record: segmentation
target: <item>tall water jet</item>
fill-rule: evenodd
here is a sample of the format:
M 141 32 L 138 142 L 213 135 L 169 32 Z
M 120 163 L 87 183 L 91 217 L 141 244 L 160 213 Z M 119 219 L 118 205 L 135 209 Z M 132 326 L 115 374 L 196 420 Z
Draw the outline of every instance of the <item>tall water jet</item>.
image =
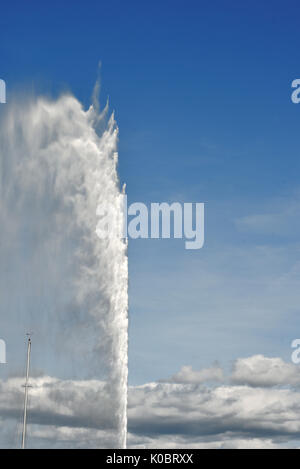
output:
M 111 447 L 126 448 L 127 415 L 128 341 L 128 272 L 127 245 L 120 237 L 110 236 L 101 240 L 95 231 L 99 221 L 98 206 L 107 204 L 113 210 L 118 224 L 122 223 L 121 209 L 122 197 L 117 170 L 118 129 L 113 114 L 109 118 L 107 108 L 100 114 L 94 105 L 87 110 L 72 95 L 65 95 L 56 100 L 41 98 L 10 104 L 1 120 L 0 137 L 0 221 L 2 228 L 0 251 L 2 268 L 0 287 L 3 309 L 14 318 L 17 331 L 31 330 L 35 332 L 36 366 L 46 374 L 63 379 L 87 380 L 92 379 L 102 380 L 105 406 L 101 400 L 90 403 L 92 420 L 93 406 L 100 409 L 99 428 L 113 435 L 107 444 Z

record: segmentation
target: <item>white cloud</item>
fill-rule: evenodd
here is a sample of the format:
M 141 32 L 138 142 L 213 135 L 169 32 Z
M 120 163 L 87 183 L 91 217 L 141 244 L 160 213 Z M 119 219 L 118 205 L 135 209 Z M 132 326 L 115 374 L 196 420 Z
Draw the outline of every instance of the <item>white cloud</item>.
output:
M 168 436 L 156 437 L 153 438 L 149 437 L 138 437 L 135 435 L 129 433 L 128 438 L 129 447 L 140 449 L 153 448 L 175 449 L 179 448 L 184 449 L 184 448 L 203 449 L 272 449 L 285 448 L 287 444 L 277 443 L 273 442 L 271 438 L 236 438 L 230 434 L 222 436 L 217 436 L 215 440 L 213 438 L 206 441 L 204 437 L 195 438 L 172 435 L 172 437 Z
M 259 355 L 245 359 L 237 359 L 231 378 L 231 384 L 224 384 L 213 387 L 204 385 L 204 380 L 211 380 L 213 375 L 221 379 L 222 371 L 217 365 L 205 370 L 194 371 L 189 367 L 175 375 L 175 379 L 188 380 L 188 383 L 160 382 L 131 387 L 129 391 L 128 418 L 128 446 L 140 448 L 262 448 L 295 447 L 300 435 L 300 389 L 291 385 L 299 385 L 299 374 L 296 368 L 278 358 L 267 358 Z M 117 445 L 114 430 L 116 422 L 110 407 L 109 390 L 106 383 L 94 380 L 80 381 L 61 380 L 49 377 L 39 377 L 31 380 L 28 442 L 30 447 L 69 448 L 111 448 Z M 12 422 L 17 422 L 21 414 L 23 400 L 22 381 L 18 378 L 12 378 L 4 382 L 0 382 L 0 417 L 1 421 L 0 440 L 5 447 L 14 447 L 16 443 Z
M 271 439 L 282 438 L 291 439 L 300 435 L 300 425 L 299 420 L 300 414 L 298 402 L 300 397 L 300 393 L 286 389 L 275 389 L 253 388 L 246 386 L 222 386 L 212 389 L 196 385 L 155 384 L 136 388 L 131 391 L 129 413 L 129 431 L 133 433 L 153 438 L 169 437 L 172 442 L 174 436 L 184 438 L 186 442 L 198 440 L 198 442 L 217 441 L 228 439 Z
M 183 366 L 179 372 L 170 377 L 167 381 L 177 383 L 194 383 L 198 384 L 206 382 L 222 381 L 224 378 L 224 374 L 222 369 L 217 363 L 215 365 L 209 368 L 203 369 L 198 371 L 193 369 L 191 366 Z
M 232 375 L 232 381 L 237 384 L 245 384 L 251 386 L 255 386 L 268 387 L 280 385 L 300 385 L 300 368 L 295 365 L 285 363 L 281 358 L 268 358 L 261 355 L 256 355 L 249 358 L 239 359 L 235 362 Z
M 299 193 L 297 193 L 292 196 L 275 200 L 274 199 L 269 202 L 262 213 L 258 213 L 241 217 L 235 221 L 237 227 L 240 231 L 263 235 L 276 235 L 288 237 L 295 237 L 299 236 L 300 230 L 299 216 L 300 214 L 300 204 Z

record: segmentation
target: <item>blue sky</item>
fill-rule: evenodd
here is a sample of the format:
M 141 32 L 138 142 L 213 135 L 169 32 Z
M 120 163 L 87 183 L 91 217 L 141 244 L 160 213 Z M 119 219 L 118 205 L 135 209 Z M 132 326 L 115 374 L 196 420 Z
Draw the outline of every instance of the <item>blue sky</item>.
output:
M 69 89 L 88 107 L 97 73 L 97 63 L 102 62 L 102 103 L 109 96 L 111 108 L 115 110 L 120 132 L 120 178 L 127 183 L 129 201 L 154 202 L 163 200 L 206 202 L 206 245 L 200 252 L 186 252 L 181 241 L 131 241 L 129 246 L 130 274 L 130 377 L 131 383 L 141 383 L 174 374 L 182 365 L 191 365 L 197 369 L 219 359 L 226 367 L 236 358 L 257 353 L 290 359 L 290 341 L 298 335 L 299 296 L 298 292 L 299 232 L 299 133 L 300 107 L 291 102 L 291 81 L 299 76 L 299 5 L 296 1 L 274 2 L 203 1 L 105 2 L 88 0 L 84 2 L 51 2 L 51 6 L 37 1 L 21 2 L 11 1 L 2 5 L 0 19 L 0 77 L 7 81 L 8 99 L 18 92 L 34 92 L 55 96 Z

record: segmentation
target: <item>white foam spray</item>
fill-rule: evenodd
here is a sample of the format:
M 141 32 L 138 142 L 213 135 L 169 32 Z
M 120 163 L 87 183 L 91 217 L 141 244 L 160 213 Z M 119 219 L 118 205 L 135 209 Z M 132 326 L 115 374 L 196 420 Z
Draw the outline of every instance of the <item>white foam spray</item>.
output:
M 106 371 L 107 388 L 111 397 L 111 405 L 117 436 L 115 446 L 126 448 L 127 419 L 128 337 L 128 273 L 127 246 L 122 239 L 114 238 L 101 239 L 95 234 L 98 221 L 97 206 L 107 204 L 115 210 L 117 223 L 121 223 L 121 194 L 117 170 L 118 156 L 117 152 L 118 130 L 113 114 L 109 119 L 107 108 L 100 114 L 95 104 L 87 110 L 71 95 L 65 95 L 56 100 L 41 98 L 11 105 L 1 123 L 0 138 L 1 163 L 0 186 L 0 222 L 6 224 L 0 248 L 3 258 L 10 253 L 10 259 L 15 258 L 18 272 L 22 269 L 19 264 L 27 265 L 27 271 L 34 280 L 31 288 L 34 301 L 45 301 L 45 294 L 41 300 L 41 281 L 52 294 L 47 301 L 51 324 L 57 322 L 65 335 L 66 348 L 75 341 L 79 360 L 83 359 L 79 354 L 94 357 Z M 78 345 L 86 327 L 96 335 L 91 338 L 91 355 Z M 61 301 L 59 311 L 54 310 L 53 304 L 66 294 L 73 306 L 63 311 L 61 305 L 66 303 Z M 37 324 L 39 318 L 33 315 Z M 76 353 L 72 356 L 76 362 Z

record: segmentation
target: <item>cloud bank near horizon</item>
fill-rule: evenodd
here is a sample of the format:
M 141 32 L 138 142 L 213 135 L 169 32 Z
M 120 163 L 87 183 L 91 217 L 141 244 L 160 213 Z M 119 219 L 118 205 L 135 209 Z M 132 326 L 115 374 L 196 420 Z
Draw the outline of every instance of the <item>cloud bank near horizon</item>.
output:
M 154 383 L 130 387 L 128 413 L 128 448 L 270 448 L 295 447 L 300 436 L 300 367 L 285 362 L 279 358 L 272 358 L 256 355 L 236 360 L 228 377 L 216 363 L 210 368 L 197 371 L 187 366 L 170 378 Z M 29 447 L 42 448 L 75 448 L 114 447 L 113 441 L 114 417 L 110 407 L 109 389 L 105 382 L 96 380 L 73 381 L 41 376 L 32 380 L 29 419 Z M 23 381 L 19 378 L 11 378 L 0 382 L 0 418 L 1 422 L 0 439 L 2 447 L 14 447 L 18 430 L 17 422 L 22 408 L 23 391 L 21 386 Z M 97 401 L 105 404 L 97 408 Z

